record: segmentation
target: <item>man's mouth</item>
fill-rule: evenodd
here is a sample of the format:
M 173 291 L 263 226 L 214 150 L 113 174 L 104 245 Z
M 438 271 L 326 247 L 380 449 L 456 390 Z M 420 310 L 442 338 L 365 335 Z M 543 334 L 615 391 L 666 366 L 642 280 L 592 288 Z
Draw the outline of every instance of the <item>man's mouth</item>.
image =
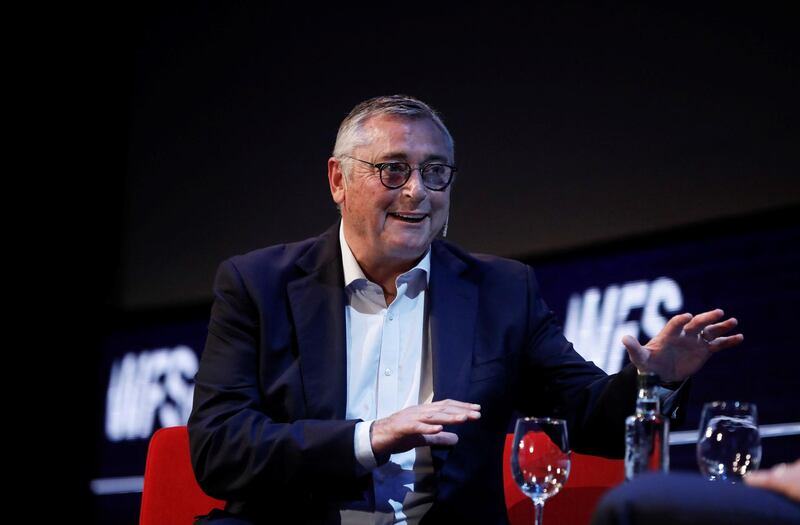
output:
M 414 224 L 419 223 L 427 217 L 427 214 L 414 213 L 410 213 L 390 212 L 389 215 L 396 219 L 401 220 L 401 221 Z

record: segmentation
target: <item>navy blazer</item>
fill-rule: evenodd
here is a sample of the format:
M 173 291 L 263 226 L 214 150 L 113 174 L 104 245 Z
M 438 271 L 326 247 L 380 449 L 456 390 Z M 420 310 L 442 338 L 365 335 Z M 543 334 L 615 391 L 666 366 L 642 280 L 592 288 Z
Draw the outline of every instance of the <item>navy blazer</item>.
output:
M 360 497 L 372 478 L 358 470 L 353 441 L 356 420 L 346 420 L 346 358 L 344 281 L 337 225 L 318 237 L 295 243 L 264 248 L 223 261 L 217 273 L 207 341 L 196 380 L 193 409 L 188 424 L 192 462 L 199 484 L 209 495 L 229 501 L 226 511 L 256 522 L 271 522 L 289 515 L 294 523 L 339 523 L 338 502 Z M 620 457 L 624 448 L 624 418 L 634 410 L 635 370 L 631 365 L 611 377 L 576 353 L 542 299 L 531 267 L 499 257 L 470 255 L 450 243 L 438 239 L 432 243 L 429 308 L 433 369 L 434 401 L 448 398 L 481 404 L 481 419 L 445 428 L 460 435 L 458 445 L 432 448 L 438 493 L 424 523 L 507 523 L 502 480 L 502 455 L 505 435 L 515 409 L 527 415 L 560 417 L 567 420 L 572 449 L 582 452 Z

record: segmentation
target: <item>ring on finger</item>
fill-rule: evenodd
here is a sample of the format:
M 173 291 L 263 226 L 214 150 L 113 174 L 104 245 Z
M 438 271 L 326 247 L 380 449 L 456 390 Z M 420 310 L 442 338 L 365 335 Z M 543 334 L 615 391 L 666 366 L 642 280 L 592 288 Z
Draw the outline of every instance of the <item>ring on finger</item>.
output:
M 713 342 L 714 338 L 707 338 L 707 335 L 704 330 L 701 330 L 699 334 L 698 334 L 701 339 L 706 343 L 709 344 Z

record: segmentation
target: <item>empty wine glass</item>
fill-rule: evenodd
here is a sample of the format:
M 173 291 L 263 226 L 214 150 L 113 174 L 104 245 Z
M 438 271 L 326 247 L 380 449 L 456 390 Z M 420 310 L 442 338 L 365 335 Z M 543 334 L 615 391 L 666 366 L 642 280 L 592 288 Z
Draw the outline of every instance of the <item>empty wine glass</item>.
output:
M 760 462 L 762 452 L 755 404 L 736 401 L 716 401 L 704 404 L 701 419 L 697 447 L 697 460 L 701 473 L 710 480 L 737 482 L 750 471 L 757 469 Z
M 564 420 L 548 418 L 520 418 L 516 422 L 511 461 L 511 469 L 515 480 L 522 492 L 533 500 L 535 511 L 535 525 L 541 525 L 544 504 L 546 499 L 557 494 L 568 478 L 570 467 L 570 454 L 566 424 Z

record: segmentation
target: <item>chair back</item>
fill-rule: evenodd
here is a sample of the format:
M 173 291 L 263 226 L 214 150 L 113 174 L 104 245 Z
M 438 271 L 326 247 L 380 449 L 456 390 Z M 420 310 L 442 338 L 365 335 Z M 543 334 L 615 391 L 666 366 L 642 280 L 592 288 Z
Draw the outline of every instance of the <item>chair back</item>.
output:
M 159 429 L 151 436 L 146 462 L 139 525 L 187 525 L 192 523 L 195 516 L 209 513 L 213 507 L 224 508 L 224 501 L 212 498 L 204 493 L 197 482 L 191 464 L 187 426 L 179 426 Z
M 614 460 L 572 452 L 571 457 L 570 473 L 566 483 L 559 493 L 545 501 L 545 523 L 557 523 L 563 525 L 588 525 L 592 514 L 604 493 L 624 480 L 624 460 Z M 528 525 L 534 521 L 534 510 L 532 501 L 520 491 L 511 473 L 510 458 L 513 434 L 507 434 L 505 444 L 503 458 L 503 473 L 506 508 L 511 525 Z

